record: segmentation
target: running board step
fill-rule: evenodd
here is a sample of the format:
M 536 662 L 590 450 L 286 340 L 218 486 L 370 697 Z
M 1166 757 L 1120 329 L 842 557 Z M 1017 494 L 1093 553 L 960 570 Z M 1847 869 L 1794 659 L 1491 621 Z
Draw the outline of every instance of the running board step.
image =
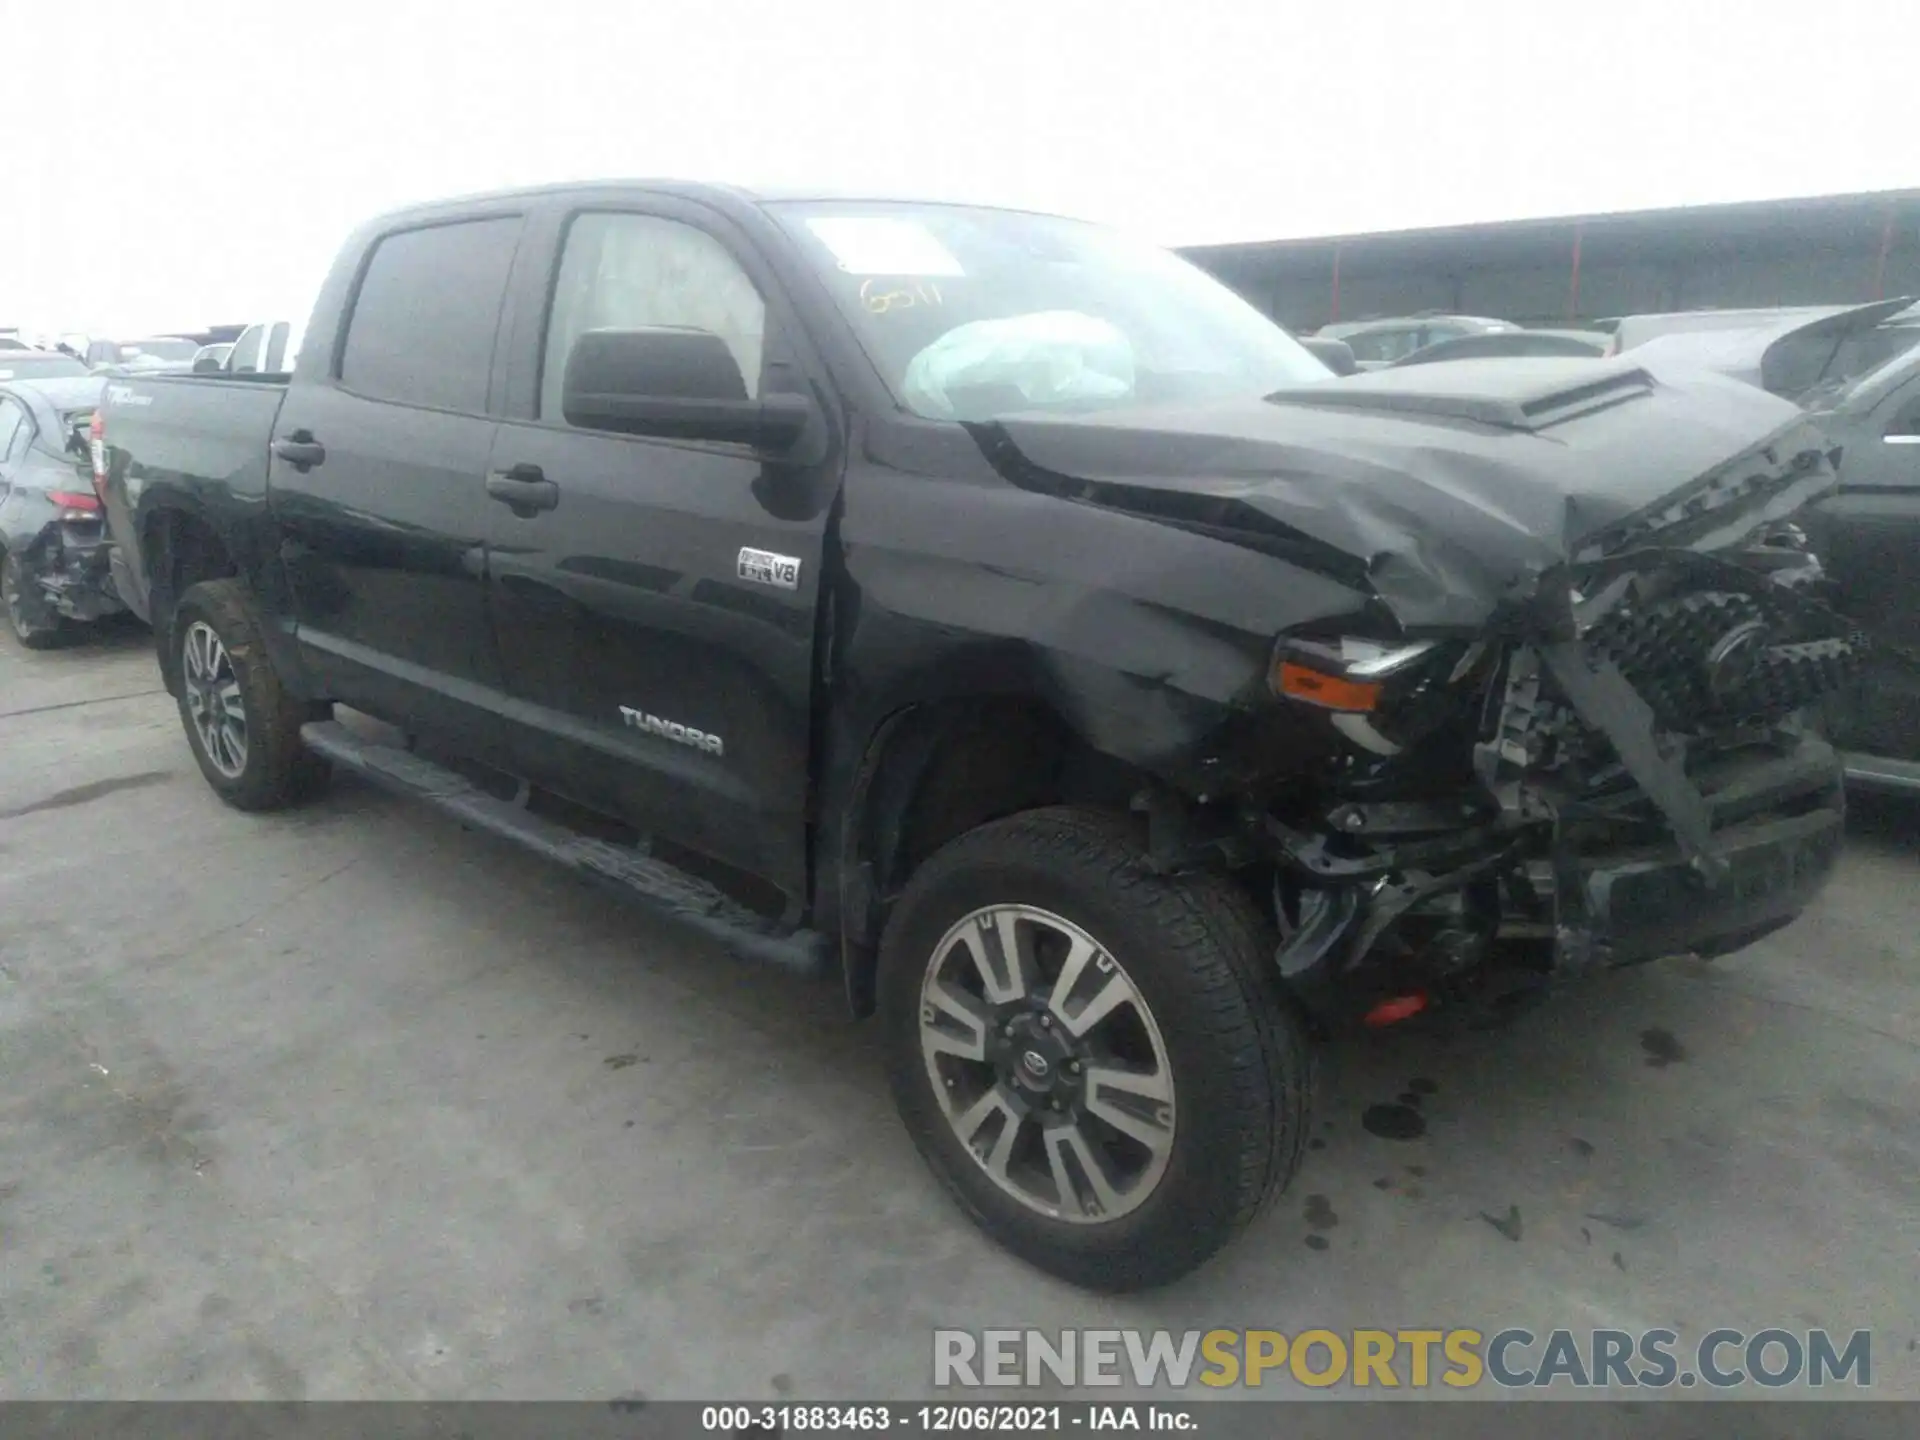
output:
M 1920 763 L 1880 757 L 1859 753 L 1845 753 L 1842 757 L 1846 779 L 1849 784 L 1862 790 L 1907 794 L 1920 793 Z
M 558 863 L 637 898 L 651 908 L 708 935 L 739 956 L 814 976 L 825 971 L 828 948 L 823 936 L 807 930 L 789 932 L 732 899 L 711 884 L 634 848 L 592 838 L 487 793 L 454 771 L 402 749 L 365 740 L 336 720 L 303 724 L 300 734 L 308 748 L 336 765 L 354 771 L 381 788 L 428 803 L 464 823 L 520 845 Z

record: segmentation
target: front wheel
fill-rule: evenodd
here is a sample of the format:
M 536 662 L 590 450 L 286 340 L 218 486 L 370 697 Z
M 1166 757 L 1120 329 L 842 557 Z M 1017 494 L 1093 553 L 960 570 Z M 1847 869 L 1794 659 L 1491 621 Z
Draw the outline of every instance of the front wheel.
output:
M 1311 1062 L 1308 1038 L 1272 971 L 1273 936 L 1240 891 L 1219 878 L 1153 875 L 1124 822 L 1065 807 L 1028 813 L 982 827 L 947 845 L 916 872 L 892 915 L 882 944 L 879 1003 L 895 1099 L 922 1155 L 986 1233 L 1037 1267 L 1087 1287 L 1117 1292 L 1165 1284 L 1193 1270 L 1235 1237 L 1292 1178 L 1309 1125 Z
M 241 810 L 276 810 L 304 800 L 323 788 L 329 772 L 325 761 L 305 749 L 298 732 L 310 711 L 286 692 L 273 668 L 249 594 L 241 582 L 229 579 L 196 584 L 181 598 L 170 629 L 180 683 L 179 709 L 190 745 L 204 777 L 222 799 Z

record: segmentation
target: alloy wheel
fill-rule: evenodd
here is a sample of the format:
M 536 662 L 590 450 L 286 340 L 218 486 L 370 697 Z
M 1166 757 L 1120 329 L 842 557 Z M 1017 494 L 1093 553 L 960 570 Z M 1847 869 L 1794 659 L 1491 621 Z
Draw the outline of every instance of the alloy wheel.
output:
M 182 679 L 187 710 L 205 756 L 218 772 L 229 779 L 238 779 L 245 770 L 248 752 L 248 732 L 244 699 L 228 653 L 216 632 L 204 621 L 193 621 L 185 634 L 182 650 Z
M 952 1133 L 997 1186 L 1031 1210 L 1078 1225 L 1105 1222 L 1134 1211 L 1151 1196 L 1166 1172 L 1175 1136 L 1175 1092 L 1169 1053 L 1145 998 L 1109 950 L 1076 924 L 1056 914 L 1025 905 L 996 905 L 972 912 L 951 928 L 936 946 L 921 986 L 920 1042 L 927 1073 Z

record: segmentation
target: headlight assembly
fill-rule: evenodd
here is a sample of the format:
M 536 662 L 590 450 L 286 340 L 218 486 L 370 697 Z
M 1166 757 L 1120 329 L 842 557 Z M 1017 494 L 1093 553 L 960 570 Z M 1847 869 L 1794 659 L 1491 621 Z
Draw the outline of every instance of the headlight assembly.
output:
M 1472 671 L 1487 647 L 1448 645 L 1429 640 L 1389 643 L 1346 637 L 1329 640 L 1307 640 L 1285 636 L 1276 647 L 1268 682 L 1276 697 L 1324 710 L 1332 727 L 1354 745 L 1374 755 L 1395 756 L 1452 707 L 1434 703 L 1437 694 Z
M 1275 694 L 1338 712 L 1364 714 L 1378 707 L 1385 682 L 1417 663 L 1435 648 L 1435 642 L 1423 641 L 1397 645 L 1385 645 L 1365 640 L 1345 638 L 1327 643 L 1285 639 L 1277 646 L 1269 683 Z

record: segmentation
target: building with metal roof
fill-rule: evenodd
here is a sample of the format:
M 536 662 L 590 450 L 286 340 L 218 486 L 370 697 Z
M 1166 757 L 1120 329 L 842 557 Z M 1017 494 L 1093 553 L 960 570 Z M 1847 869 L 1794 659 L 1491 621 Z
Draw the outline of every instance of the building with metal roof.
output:
M 1920 189 L 1492 223 L 1433 229 L 1187 247 L 1183 252 L 1291 328 L 1305 333 L 1333 321 L 1434 312 L 1495 316 L 1536 325 L 1562 325 L 1646 311 L 1861 302 L 1920 291 Z

